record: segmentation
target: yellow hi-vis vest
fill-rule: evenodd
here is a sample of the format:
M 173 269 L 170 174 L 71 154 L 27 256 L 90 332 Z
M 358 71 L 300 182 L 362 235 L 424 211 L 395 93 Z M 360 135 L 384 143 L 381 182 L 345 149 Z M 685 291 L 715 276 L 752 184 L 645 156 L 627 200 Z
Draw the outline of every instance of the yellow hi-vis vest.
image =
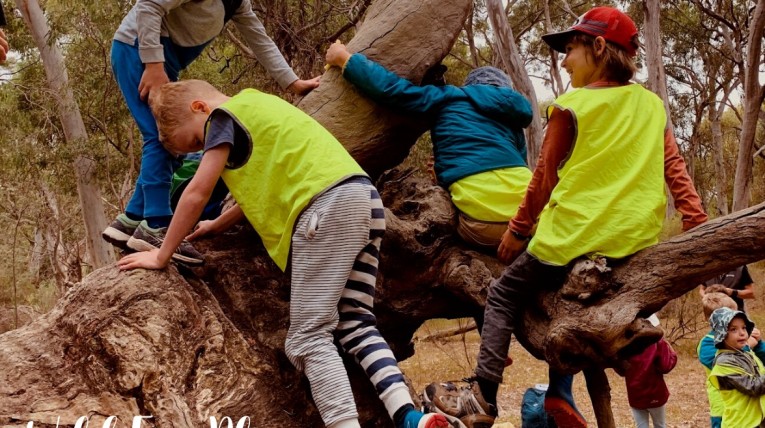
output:
M 575 124 L 575 137 L 569 156 L 558 170 L 559 180 L 539 218 L 537 230 L 528 247 L 528 252 L 544 263 L 562 266 L 580 256 L 622 258 L 657 243 L 665 213 L 666 198 L 664 180 L 664 136 L 666 116 L 662 102 L 656 95 L 636 84 L 622 86 L 592 89 L 582 88 L 560 96 L 548 110 L 548 116 L 554 107 L 570 111 Z
M 711 370 L 704 365 L 704 369 L 707 376 L 706 386 L 709 404 L 710 404 L 710 417 L 722 417 L 724 409 L 724 404 L 719 390 L 710 380 Z M 701 340 L 697 346 L 697 355 L 701 355 L 701 346 L 703 342 Z M 708 334 L 704 337 L 712 339 L 714 338 L 714 334 Z
M 722 416 L 722 428 L 759 427 L 765 418 L 765 395 L 755 396 L 743 393 L 735 389 L 720 390 L 720 395 L 724 404 L 724 410 Z M 729 352 L 743 352 L 749 354 L 755 365 L 756 373 L 749 373 L 741 367 L 735 367 L 727 365 L 715 364 L 708 379 L 714 387 L 719 388 L 719 377 L 738 375 L 757 377 L 765 375 L 765 367 L 753 351 L 733 351 L 725 349 L 720 349 L 717 354 Z
M 241 166 L 228 165 L 222 174 L 222 178 L 247 218 L 259 235 L 270 256 L 281 269 L 285 270 L 288 262 L 292 233 L 298 217 L 313 199 L 334 185 L 351 176 L 367 176 L 363 170 L 331 133 L 312 118 L 294 106 L 278 97 L 251 89 L 245 89 L 217 108 L 227 113 L 247 132 L 249 151 L 246 162 Z

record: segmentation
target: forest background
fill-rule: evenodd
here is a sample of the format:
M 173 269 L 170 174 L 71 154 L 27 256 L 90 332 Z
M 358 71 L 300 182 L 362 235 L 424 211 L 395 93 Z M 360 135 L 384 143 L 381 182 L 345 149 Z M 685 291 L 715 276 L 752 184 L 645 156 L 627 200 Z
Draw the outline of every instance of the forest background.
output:
M 91 230 L 101 230 L 89 211 L 110 219 L 125 208 L 140 165 L 141 138 L 112 76 L 109 53 L 114 32 L 133 1 L 3 0 L 13 54 L 0 71 L 0 223 L 5 227 L 0 236 L 0 333 L 49 310 L 64 293 L 95 268 L 118 257 L 107 246 L 102 257 L 87 241 L 86 217 Z M 487 9 L 500 0 L 477 0 L 461 34 L 443 63 L 447 66 L 446 81 L 459 86 L 470 69 L 489 64 L 508 70 L 516 84 L 538 103 L 540 125 L 544 123 L 544 108 L 558 95 L 569 89 L 557 56 L 540 40 L 543 33 L 566 28 L 581 14 L 594 5 L 611 4 L 628 12 L 640 27 L 646 50 L 638 57 L 642 68 L 637 79 L 665 97 L 680 149 L 711 219 L 765 201 L 765 112 L 761 111 L 765 91 L 761 82 L 765 17 L 763 2 L 737 0 L 605 2 L 542 0 L 501 2 L 502 19 L 507 21 L 520 67 L 512 67 L 489 21 Z M 301 78 L 322 74 L 326 48 L 334 39 L 349 41 L 372 0 L 253 0 L 253 6 L 272 38 Z M 206 79 L 229 95 L 251 86 L 295 100 L 280 90 L 253 58 L 233 26 L 229 26 L 180 77 Z M 705 329 L 695 295 L 687 295 L 664 309 L 668 336 L 676 343 Z M 427 133 L 419 140 L 405 163 L 424 174 L 431 149 Z M 680 233 L 678 217 L 670 208 L 664 236 Z M 529 133 L 530 153 L 538 153 L 539 129 Z M 81 116 L 82 132 L 71 132 L 72 112 Z M 762 278 L 760 263 L 751 267 L 756 278 Z M 86 187 L 93 200 L 83 203 L 82 192 Z M 39 7 L 45 12 L 35 18 L 33 11 Z

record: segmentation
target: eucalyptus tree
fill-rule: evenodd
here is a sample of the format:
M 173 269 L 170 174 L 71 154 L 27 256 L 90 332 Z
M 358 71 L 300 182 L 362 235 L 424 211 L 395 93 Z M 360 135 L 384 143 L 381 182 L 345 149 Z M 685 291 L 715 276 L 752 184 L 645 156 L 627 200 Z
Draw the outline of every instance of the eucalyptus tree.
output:
M 16 0 L 16 4 L 27 25 L 40 52 L 41 58 L 52 95 L 57 100 L 58 114 L 67 142 L 74 145 L 89 138 L 74 94 L 69 84 L 69 79 L 62 52 L 55 39 L 49 39 L 50 28 L 37 0 Z M 96 162 L 90 157 L 83 152 L 75 157 L 72 166 L 77 178 L 77 186 L 85 229 L 85 239 L 92 264 L 97 268 L 113 262 L 113 253 L 111 247 L 101 239 L 101 232 L 106 226 L 107 222 L 101 197 L 101 193 L 95 178 Z
M 763 59 L 762 40 L 765 29 L 765 1 L 726 1 L 692 0 L 693 4 L 713 23 L 714 28 L 720 35 L 722 42 L 736 66 L 737 79 L 743 84 L 743 108 L 740 140 L 733 191 L 733 210 L 739 210 L 749 206 L 751 199 L 751 184 L 756 131 L 765 94 L 765 86 L 759 83 L 759 67 Z

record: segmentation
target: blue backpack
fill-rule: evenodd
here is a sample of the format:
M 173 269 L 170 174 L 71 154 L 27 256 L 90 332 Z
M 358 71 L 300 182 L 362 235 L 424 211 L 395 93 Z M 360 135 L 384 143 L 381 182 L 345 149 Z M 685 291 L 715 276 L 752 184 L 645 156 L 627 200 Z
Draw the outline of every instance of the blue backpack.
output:
M 537 385 L 536 387 L 528 388 L 523 395 L 521 409 L 521 428 L 557 428 L 553 418 L 546 413 L 544 409 L 544 401 L 546 390 L 546 385 Z

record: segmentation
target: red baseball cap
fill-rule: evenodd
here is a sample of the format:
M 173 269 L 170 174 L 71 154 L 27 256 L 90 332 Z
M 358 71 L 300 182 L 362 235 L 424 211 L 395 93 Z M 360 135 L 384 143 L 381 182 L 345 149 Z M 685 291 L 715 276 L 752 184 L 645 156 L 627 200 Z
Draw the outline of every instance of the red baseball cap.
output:
M 542 38 L 550 47 L 559 52 L 565 53 L 565 46 L 573 35 L 579 32 L 596 37 L 601 36 L 607 41 L 614 43 L 624 49 L 629 55 L 634 57 L 637 52 L 637 45 L 634 39 L 638 33 L 637 28 L 631 18 L 619 10 L 611 7 L 602 6 L 593 8 L 578 18 L 574 24 L 565 31 L 543 35 Z

